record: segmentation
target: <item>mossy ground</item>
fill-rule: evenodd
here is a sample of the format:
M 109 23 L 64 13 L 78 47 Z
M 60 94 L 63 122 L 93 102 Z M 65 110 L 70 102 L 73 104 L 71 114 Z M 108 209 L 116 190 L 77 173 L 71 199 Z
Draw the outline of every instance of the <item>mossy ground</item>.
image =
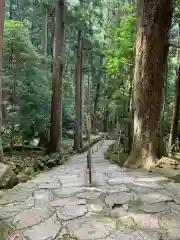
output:
M 123 152 L 123 151 L 117 148 L 116 144 L 112 144 L 105 153 L 105 158 L 117 164 L 121 167 L 123 166 L 128 156 L 128 154 Z
M 178 152 L 176 152 L 172 154 L 172 155 L 169 159 L 167 158 L 168 161 L 164 162 L 158 166 L 151 169 L 151 172 L 159 173 L 160 174 L 167 177 L 171 180 L 177 183 L 180 183 L 180 153 Z M 128 156 L 128 153 L 124 153 L 123 150 L 118 148 L 116 143 L 113 143 L 108 149 L 105 153 L 105 158 L 117 164 L 121 167 L 123 166 Z M 142 169 L 141 169 L 141 170 L 145 171 Z

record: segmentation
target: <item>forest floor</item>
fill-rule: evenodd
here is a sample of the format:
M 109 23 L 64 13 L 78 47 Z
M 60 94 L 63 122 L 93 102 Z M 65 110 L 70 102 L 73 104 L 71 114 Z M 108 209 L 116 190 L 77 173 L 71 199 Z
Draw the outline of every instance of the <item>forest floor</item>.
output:
M 175 240 L 179 239 L 180 233 L 180 185 L 156 173 L 151 173 L 121 168 L 103 157 L 112 141 L 110 140 L 105 140 L 95 144 L 92 148 L 92 186 L 88 188 L 86 164 L 87 152 L 75 155 L 62 165 L 40 174 L 31 180 L 19 184 L 12 189 L 1 191 L 0 206 L 0 240 L 91 240 L 102 239 L 106 240 L 127 239 L 135 240 L 139 239 L 144 240 Z
M 178 183 L 180 183 L 180 153 L 176 152 L 174 153 L 173 153 L 171 157 L 163 157 L 161 160 L 159 165 L 151 169 L 151 172 L 157 173 L 169 178 Z M 119 150 L 119 147 L 116 146 L 116 143 L 113 143 L 108 149 L 105 153 L 105 157 L 111 161 L 117 164 L 121 167 L 125 162 L 128 157 L 128 153 L 124 153 L 124 152 Z

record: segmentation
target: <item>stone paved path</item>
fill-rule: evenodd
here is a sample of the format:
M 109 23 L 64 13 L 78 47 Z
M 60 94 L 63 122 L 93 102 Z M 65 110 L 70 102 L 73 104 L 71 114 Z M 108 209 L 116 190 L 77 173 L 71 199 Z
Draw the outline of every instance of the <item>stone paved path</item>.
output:
M 112 141 L 106 140 L 97 152 L 97 148 L 102 142 L 93 147 L 93 181 L 94 187 L 88 188 L 86 185 L 87 179 L 85 175 L 86 159 L 84 154 L 73 156 L 69 162 L 50 171 L 39 175 L 34 179 L 25 183 L 17 185 L 14 189 L 5 192 L 4 196 L 0 200 L 0 240 L 59 240 L 63 239 L 90 240 L 100 239 L 111 240 L 180 240 L 180 185 L 170 182 L 166 179 L 158 175 L 124 169 L 112 164 L 103 157 L 104 152 Z

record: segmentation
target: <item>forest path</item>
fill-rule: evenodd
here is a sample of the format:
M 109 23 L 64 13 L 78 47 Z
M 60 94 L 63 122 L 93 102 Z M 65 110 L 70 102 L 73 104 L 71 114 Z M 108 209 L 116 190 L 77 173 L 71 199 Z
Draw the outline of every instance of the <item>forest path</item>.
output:
M 0 240 L 6 239 L 11 240 L 68 240 L 72 239 L 81 240 L 93 240 L 97 239 L 114 240 L 175 240 L 179 239 L 180 233 L 180 185 L 169 181 L 165 178 L 156 174 L 130 170 L 121 168 L 104 159 L 104 153 L 112 141 L 106 140 L 96 144 L 93 148 L 93 181 L 94 187 L 90 188 L 86 187 L 86 153 L 74 155 L 66 164 L 55 168 L 48 172 L 42 173 L 32 180 L 18 185 L 9 191 L 5 191 L 4 195 L 0 200 Z

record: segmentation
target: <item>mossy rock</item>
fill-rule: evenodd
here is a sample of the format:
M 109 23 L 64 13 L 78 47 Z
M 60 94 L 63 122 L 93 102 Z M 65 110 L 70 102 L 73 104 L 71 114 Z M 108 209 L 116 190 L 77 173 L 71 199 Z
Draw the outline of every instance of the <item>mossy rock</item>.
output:
M 8 224 L 7 222 L 3 220 L 4 221 L 0 221 L 0 240 L 6 240 L 8 236 L 11 232 L 12 231 L 12 227 L 9 222 Z
M 178 175 L 170 177 L 168 177 L 172 180 L 177 183 L 180 183 L 180 174 L 178 174 Z

